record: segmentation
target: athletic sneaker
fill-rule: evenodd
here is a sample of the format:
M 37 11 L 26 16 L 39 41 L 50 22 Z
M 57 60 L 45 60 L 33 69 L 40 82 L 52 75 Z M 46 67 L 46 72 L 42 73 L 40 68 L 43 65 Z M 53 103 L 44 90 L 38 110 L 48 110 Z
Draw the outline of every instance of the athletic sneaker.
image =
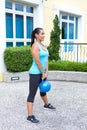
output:
M 57 109 L 50 104 L 47 105 L 44 105 L 44 108 L 46 109 L 53 110 Z
M 27 119 L 28 120 L 32 122 L 33 123 L 39 123 L 39 120 L 36 119 L 34 115 L 30 116 L 28 116 Z

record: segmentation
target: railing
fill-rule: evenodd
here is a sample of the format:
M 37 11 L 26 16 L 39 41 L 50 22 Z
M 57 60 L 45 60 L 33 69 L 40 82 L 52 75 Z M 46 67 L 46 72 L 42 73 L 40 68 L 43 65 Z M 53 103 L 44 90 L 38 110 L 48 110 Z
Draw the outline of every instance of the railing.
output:
M 79 62 L 87 62 L 87 43 L 61 43 L 60 46 L 60 54 L 61 60 L 65 60 Z

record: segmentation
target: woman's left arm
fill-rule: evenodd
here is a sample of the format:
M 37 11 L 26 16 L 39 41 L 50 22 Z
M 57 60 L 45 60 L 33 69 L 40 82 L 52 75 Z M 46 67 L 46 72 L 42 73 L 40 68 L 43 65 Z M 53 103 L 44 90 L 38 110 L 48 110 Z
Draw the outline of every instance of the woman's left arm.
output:
M 46 68 L 46 73 L 45 74 L 47 78 L 48 75 L 48 63 L 47 61 Z

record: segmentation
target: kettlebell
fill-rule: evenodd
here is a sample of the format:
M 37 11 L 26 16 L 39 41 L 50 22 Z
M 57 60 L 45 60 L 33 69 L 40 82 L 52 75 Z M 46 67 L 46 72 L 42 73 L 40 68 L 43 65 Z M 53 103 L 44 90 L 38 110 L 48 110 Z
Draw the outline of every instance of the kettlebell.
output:
M 41 81 L 39 85 L 40 92 L 46 92 L 50 91 L 51 87 L 51 86 L 50 82 L 46 79 L 45 79 Z

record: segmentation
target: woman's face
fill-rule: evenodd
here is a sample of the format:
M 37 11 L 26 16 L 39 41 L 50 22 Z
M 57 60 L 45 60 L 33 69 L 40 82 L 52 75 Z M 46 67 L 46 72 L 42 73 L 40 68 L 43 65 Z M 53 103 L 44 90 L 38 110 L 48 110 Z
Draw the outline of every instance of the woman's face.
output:
M 45 35 L 44 30 L 40 30 L 39 34 L 34 35 L 36 36 L 36 40 L 40 42 L 44 40 Z

